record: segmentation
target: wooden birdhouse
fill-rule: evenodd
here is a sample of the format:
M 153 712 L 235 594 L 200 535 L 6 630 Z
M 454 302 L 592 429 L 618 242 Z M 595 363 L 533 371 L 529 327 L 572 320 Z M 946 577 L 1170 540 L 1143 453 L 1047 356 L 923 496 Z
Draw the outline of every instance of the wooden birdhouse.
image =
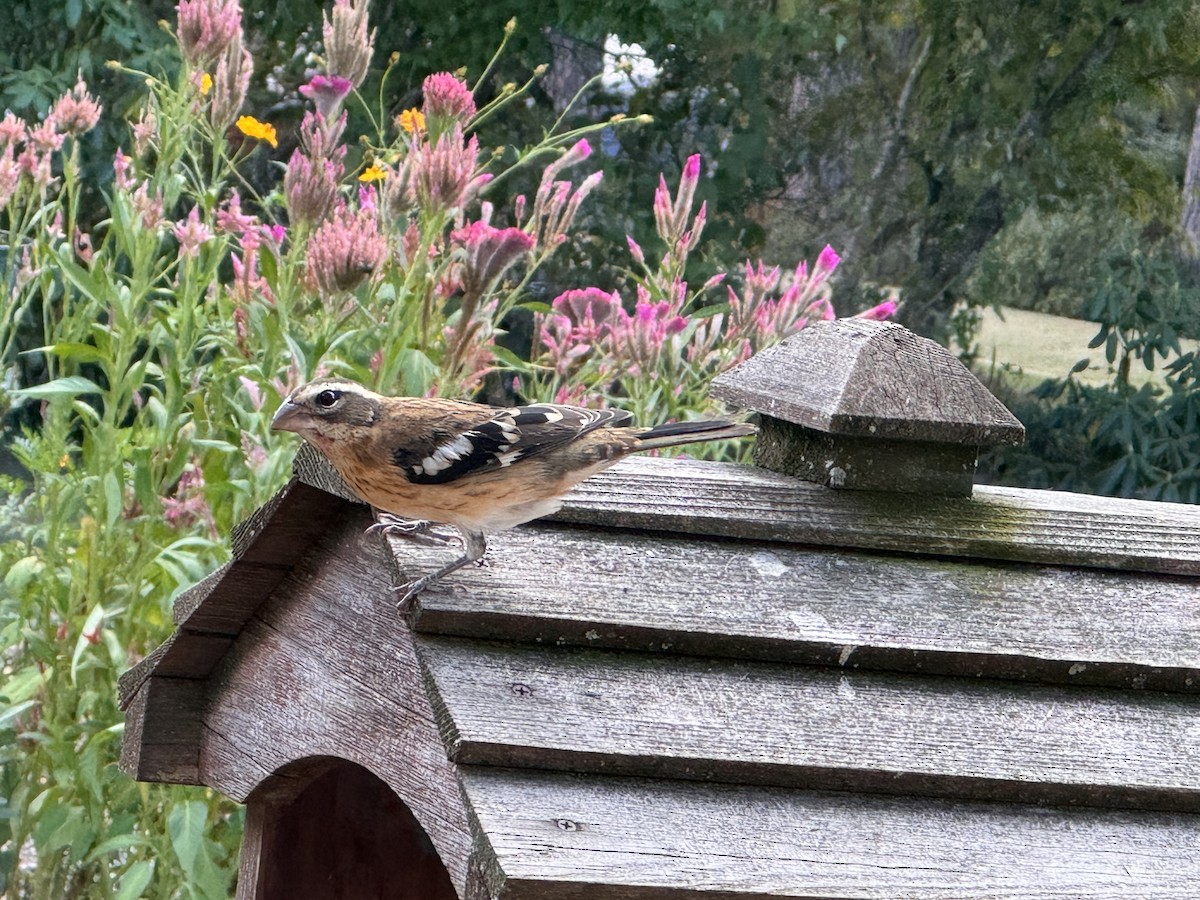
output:
M 315 453 L 301 452 L 292 481 L 233 536 L 232 561 L 179 598 L 174 635 L 121 679 L 127 714 L 123 769 L 140 780 L 206 785 L 248 806 L 237 897 L 510 900 L 707 900 L 811 898 L 1187 897 L 1200 893 L 1200 520 L 1194 507 L 968 484 L 978 446 L 1019 439 L 1020 425 L 946 355 L 897 326 L 853 320 L 813 326 L 722 379 L 716 390 L 761 413 L 766 468 L 680 459 L 634 458 L 576 488 L 560 515 L 497 536 L 485 567 L 465 569 L 422 593 L 406 616 L 397 615 L 392 586 L 443 563 L 453 551 L 363 533 L 372 520 Z

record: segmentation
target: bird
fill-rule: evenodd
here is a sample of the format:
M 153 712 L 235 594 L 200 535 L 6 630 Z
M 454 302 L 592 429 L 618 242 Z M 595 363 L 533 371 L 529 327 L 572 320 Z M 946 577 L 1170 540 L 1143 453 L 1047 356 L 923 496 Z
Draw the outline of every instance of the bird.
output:
M 323 454 L 357 497 L 398 522 L 378 527 L 443 544 L 449 538 L 434 525 L 451 525 L 462 535 L 463 556 L 437 570 L 398 587 L 400 608 L 404 610 L 419 592 L 469 563 L 481 561 L 487 549 L 487 536 L 557 511 L 570 488 L 632 453 L 686 444 L 743 437 L 757 431 L 753 424 L 721 420 L 675 422 L 646 428 L 632 425 L 629 411 L 547 403 L 502 407 L 451 399 L 383 396 L 351 380 L 327 376 L 298 387 L 287 396 L 273 416 L 271 430 L 295 432 Z

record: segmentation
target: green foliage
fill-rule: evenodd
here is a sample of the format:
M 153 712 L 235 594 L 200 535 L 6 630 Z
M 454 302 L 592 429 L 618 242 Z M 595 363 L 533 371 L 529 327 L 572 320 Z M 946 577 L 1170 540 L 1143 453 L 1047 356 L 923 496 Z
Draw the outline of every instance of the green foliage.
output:
M 496 342 L 510 313 L 547 308 L 534 293 L 535 274 L 569 244 L 581 205 L 599 182 L 585 136 L 638 124 L 634 119 L 571 126 L 564 118 L 529 142 L 508 140 L 482 151 L 463 132 L 500 119 L 536 90 L 533 80 L 469 87 L 448 74 L 440 80 L 443 100 L 457 111 L 398 117 L 387 104 L 312 81 L 319 112 L 279 119 L 279 128 L 238 113 L 244 99 L 239 81 L 163 58 L 153 71 L 109 68 L 137 93 L 120 155 L 102 160 L 113 178 L 98 207 L 87 194 L 91 125 L 71 125 L 60 98 L 38 128 L 8 118 L 0 131 L 0 166 L 24 159 L 0 200 L 0 422 L 16 477 L 0 476 L 0 630 L 5 662 L 0 690 L 0 875 L 7 895 L 22 897 L 225 897 L 231 891 L 241 813 L 208 792 L 138 786 L 116 770 L 123 716 L 116 706 L 116 678 L 168 635 L 173 598 L 228 558 L 223 536 L 285 482 L 295 444 L 269 431 L 269 415 L 293 388 L 324 371 L 344 374 L 389 392 L 467 396 L 481 390 L 488 375 L 510 366 L 552 394 L 561 386 Z M 708 348 L 689 384 L 663 383 L 664 371 L 681 372 L 682 358 L 622 373 L 618 389 L 597 379 L 575 400 L 633 400 L 647 421 L 690 416 L 708 402 L 703 386 L 733 355 L 722 351 L 721 307 L 682 309 L 717 283 L 689 293 L 684 279 L 688 252 L 698 245 L 703 217 L 691 218 L 699 157 L 662 232 L 669 259 L 620 276 L 621 287 L 644 291 L 646 304 L 676 304 L 670 325 Z M 776 339 L 828 304 L 826 280 L 838 261 L 829 249 L 803 291 L 773 295 L 779 270 L 729 304 L 754 340 Z M 502 211 L 482 198 L 522 182 L 530 187 L 521 212 Z M 652 321 L 623 311 L 630 341 L 656 340 Z M 297 148 L 284 167 L 265 158 L 279 138 Z M 351 104 L 364 131 L 343 130 L 342 103 Z M 223 60 L 243 58 L 240 38 L 220 50 Z M 73 100 L 99 115 L 80 88 Z M 390 69 L 378 79 L 386 96 Z
M 1027 427 L 1028 445 L 991 453 L 981 463 L 993 479 L 1006 483 L 1168 501 L 1200 503 L 1200 359 L 1195 352 L 1181 353 L 1180 335 L 1196 333 L 1200 288 L 1182 275 L 1183 269 L 1169 246 L 1130 241 L 1112 248 L 1092 278 L 1091 294 L 1083 313 L 1101 325 L 1091 346 L 1104 346 L 1107 361 L 1116 367 L 1113 383 L 1103 387 L 1084 386 L 1070 376 L 1046 382 L 1030 396 L 1009 398 L 1014 411 Z M 1136 366 L 1151 370 L 1165 363 L 1165 385 L 1130 385 L 1130 373 Z

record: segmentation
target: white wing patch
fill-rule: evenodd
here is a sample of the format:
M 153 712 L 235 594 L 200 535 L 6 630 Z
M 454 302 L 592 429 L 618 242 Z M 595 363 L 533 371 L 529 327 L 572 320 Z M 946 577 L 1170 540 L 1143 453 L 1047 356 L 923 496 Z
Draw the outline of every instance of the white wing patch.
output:
M 475 448 L 471 440 L 464 434 L 439 447 L 419 464 L 419 470 L 425 474 L 434 475 L 449 467 L 462 458 L 472 453 Z

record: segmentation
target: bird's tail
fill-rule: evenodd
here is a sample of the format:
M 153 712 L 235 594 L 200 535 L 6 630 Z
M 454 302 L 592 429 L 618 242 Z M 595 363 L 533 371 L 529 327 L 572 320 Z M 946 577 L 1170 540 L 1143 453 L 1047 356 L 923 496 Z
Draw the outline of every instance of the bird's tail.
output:
M 640 451 L 699 442 L 731 439 L 754 434 L 757 430 L 755 426 L 748 423 L 738 423 L 722 420 L 708 420 L 706 421 L 689 421 L 664 424 L 645 430 L 637 435 L 636 450 Z

